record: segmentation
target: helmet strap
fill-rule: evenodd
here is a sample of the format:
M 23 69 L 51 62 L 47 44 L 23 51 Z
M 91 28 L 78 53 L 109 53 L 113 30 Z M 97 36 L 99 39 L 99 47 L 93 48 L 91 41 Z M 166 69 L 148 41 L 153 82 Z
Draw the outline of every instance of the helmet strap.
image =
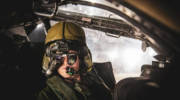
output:
M 65 33 L 64 35 L 65 31 L 65 22 L 63 22 L 62 30 L 63 40 L 65 40 Z

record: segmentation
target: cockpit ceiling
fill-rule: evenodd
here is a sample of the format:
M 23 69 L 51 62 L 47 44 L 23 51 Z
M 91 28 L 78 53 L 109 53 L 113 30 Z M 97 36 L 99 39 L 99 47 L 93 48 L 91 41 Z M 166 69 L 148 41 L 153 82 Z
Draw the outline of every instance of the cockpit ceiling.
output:
M 174 4 L 176 3 L 172 1 L 168 1 L 168 2 L 164 0 L 126 0 L 124 1 L 131 5 L 150 16 L 160 22 L 166 25 L 170 28 L 177 31 L 178 32 L 180 32 L 180 22 L 179 18 L 180 16 L 179 11 L 177 5 L 178 4 Z

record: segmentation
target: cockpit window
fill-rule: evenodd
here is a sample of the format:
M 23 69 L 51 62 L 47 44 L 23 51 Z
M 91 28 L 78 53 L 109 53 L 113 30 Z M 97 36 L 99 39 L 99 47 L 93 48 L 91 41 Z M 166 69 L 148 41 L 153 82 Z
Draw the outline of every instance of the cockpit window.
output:
M 122 79 L 128 77 L 135 77 L 140 75 L 141 70 L 141 66 L 145 64 L 151 64 L 153 63 L 151 62 L 156 60 L 152 57 L 156 55 L 156 53 L 150 46 L 144 53 L 141 48 L 142 42 L 139 40 L 129 38 L 125 37 L 116 38 L 112 37 L 106 36 L 104 32 L 102 32 L 90 29 L 85 28 L 87 44 L 91 51 L 92 52 L 93 62 L 106 62 L 110 61 L 112 63 L 114 75 L 117 82 Z
M 122 19 L 124 18 L 120 17 L 117 15 L 109 11 L 102 9 L 90 6 L 81 5 L 77 4 L 79 5 L 68 4 L 67 5 L 59 6 L 58 10 L 59 9 L 60 10 L 73 12 L 77 13 L 84 14 L 91 16 L 93 16 L 106 17 L 111 18 Z

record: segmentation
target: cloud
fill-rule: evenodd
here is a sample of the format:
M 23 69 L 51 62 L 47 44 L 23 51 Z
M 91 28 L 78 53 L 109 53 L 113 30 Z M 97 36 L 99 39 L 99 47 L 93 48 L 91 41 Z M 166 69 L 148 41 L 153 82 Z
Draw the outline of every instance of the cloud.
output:
M 110 61 L 112 64 L 114 72 L 116 79 L 121 79 L 123 78 L 118 78 L 116 77 L 121 77 L 121 74 L 123 75 L 122 77 L 126 77 L 124 76 L 125 74 L 127 78 L 133 75 L 136 76 L 140 75 L 140 70 L 142 65 L 145 64 L 151 64 L 153 60 L 156 60 L 152 57 L 157 54 L 156 53 L 151 47 L 147 48 L 146 52 L 144 52 L 141 50 L 141 46 L 142 42 L 139 40 L 128 38 L 127 37 L 115 38 L 107 36 L 106 36 L 104 32 L 102 32 L 90 29 L 84 28 L 86 33 L 87 43 L 87 44 L 90 49 L 92 53 L 93 61 L 96 62 L 105 62 Z

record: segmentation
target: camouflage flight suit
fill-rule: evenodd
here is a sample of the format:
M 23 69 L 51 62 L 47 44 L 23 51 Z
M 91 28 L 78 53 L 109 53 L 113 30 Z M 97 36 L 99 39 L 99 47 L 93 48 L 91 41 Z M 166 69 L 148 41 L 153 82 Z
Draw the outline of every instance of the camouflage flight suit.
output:
M 81 87 L 82 86 L 78 83 L 75 83 L 73 86 L 68 84 L 68 83 L 63 80 L 60 76 L 56 75 L 48 79 L 46 83 L 48 85 L 43 89 L 42 89 L 38 96 L 37 100 L 112 100 L 111 92 L 107 90 L 104 86 L 95 80 L 91 80 L 92 78 L 92 77 L 88 79 L 91 85 L 87 86 L 86 89 L 83 90 Z

